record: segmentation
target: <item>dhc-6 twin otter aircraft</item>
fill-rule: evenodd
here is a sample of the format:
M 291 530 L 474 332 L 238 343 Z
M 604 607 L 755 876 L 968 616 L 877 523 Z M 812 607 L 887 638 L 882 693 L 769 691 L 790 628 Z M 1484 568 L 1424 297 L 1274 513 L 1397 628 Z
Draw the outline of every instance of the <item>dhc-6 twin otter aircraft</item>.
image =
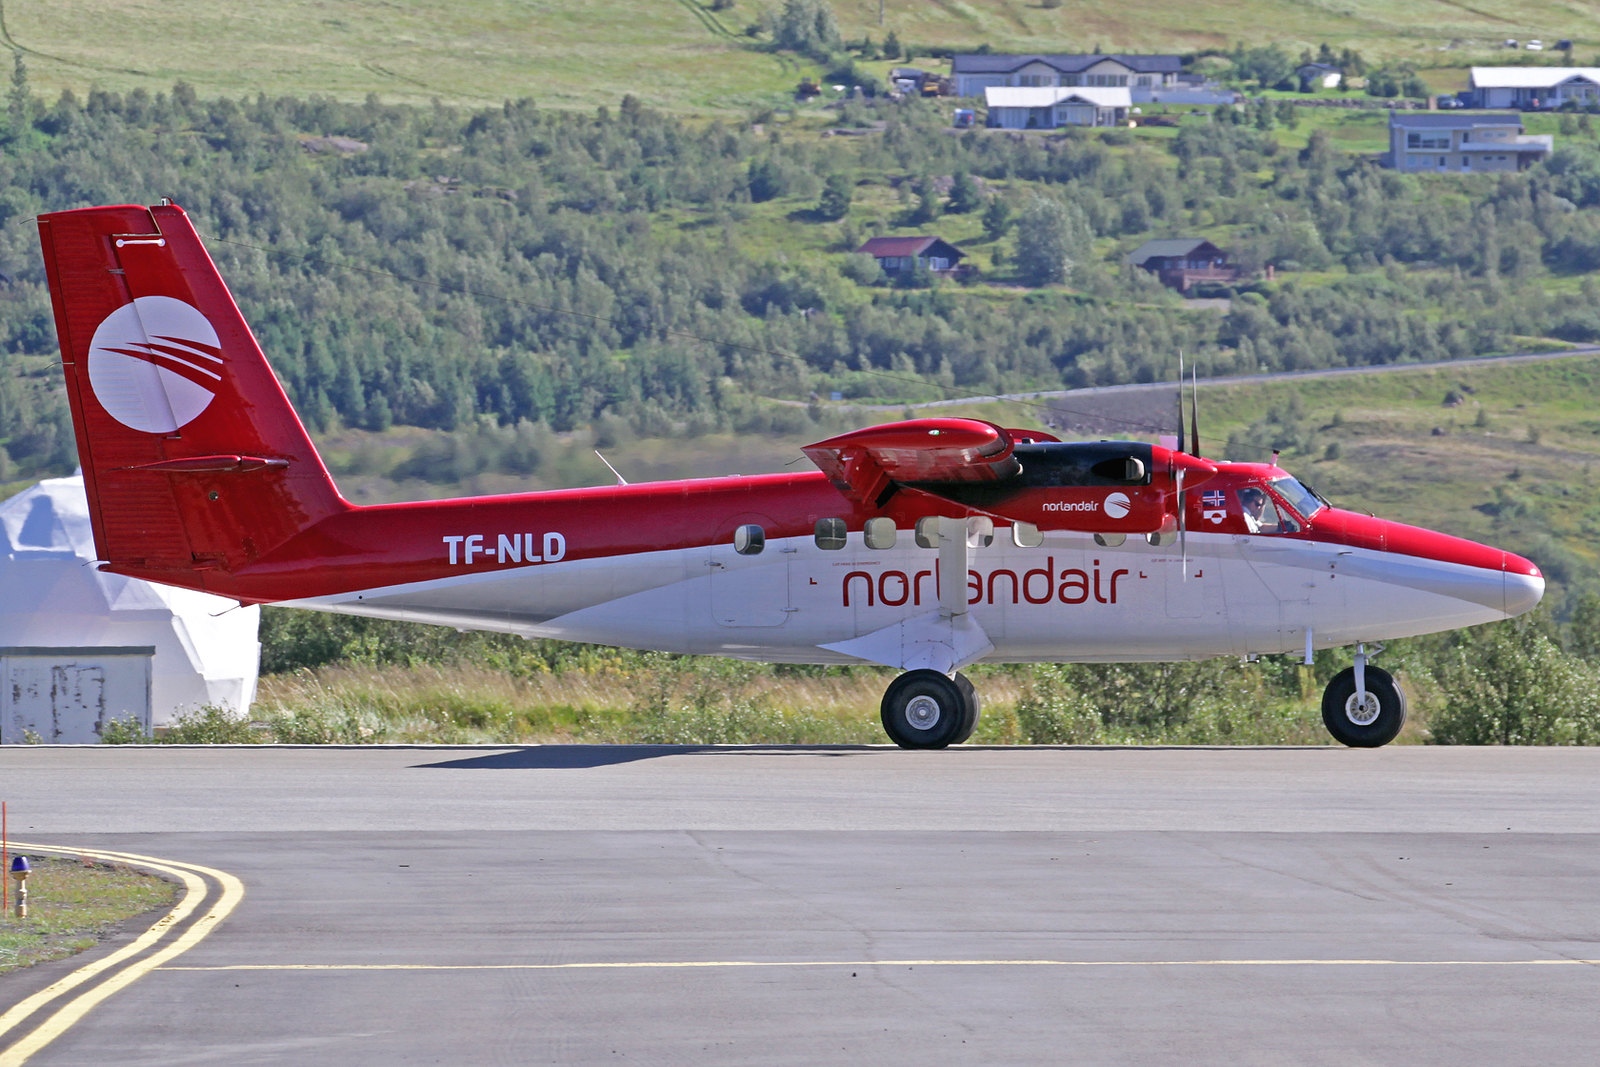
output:
M 1338 742 L 1382 746 L 1402 728 L 1406 701 L 1390 675 L 1368 662 L 1368 644 L 1518 616 L 1539 603 L 1545 580 L 1532 562 L 1497 548 L 1331 506 L 1273 463 L 1211 462 L 1179 447 L 1127 442 L 1063 443 L 1048 435 L 965 418 L 918 419 L 857 430 L 804 448 L 821 471 L 652 483 L 359 507 L 342 498 L 186 214 L 166 200 L 156 206 L 112 206 L 45 214 L 38 220 L 100 566 L 115 573 L 262 603 L 561 639 L 776 662 L 886 665 L 900 670 L 880 706 L 885 731 L 902 748 L 939 748 L 966 740 L 978 719 L 979 699 L 960 669 L 981 662 L 1193 660 L 1357 646 L 1354 665 L 1334 677 L 1322 699 L 1325 723 Z

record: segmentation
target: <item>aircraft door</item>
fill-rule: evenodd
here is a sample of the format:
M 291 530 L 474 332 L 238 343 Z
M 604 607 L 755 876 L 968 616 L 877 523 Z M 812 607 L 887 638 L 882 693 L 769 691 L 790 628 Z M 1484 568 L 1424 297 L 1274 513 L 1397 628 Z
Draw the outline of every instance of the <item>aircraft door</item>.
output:
M 1189 556 L 1187 566 L 1179 557 L 1153 564 L 1163 569 L 1167 617 L 1174 619 L 1221 619 L 1225 617 L 1222 571 L 1216 560 Z
M 1259 633 L 1253 643 L 1255 651 L 1293 651 L 1303 648 L 1304 634 L 1308 626 L 1315 627 L 1316 618 L 1331 612 L 1337 617 L 1343 605 L 1343 586 L 1329 580 L 1336 572 L 1336 556 L 1315 542 L 1263 537 L 1242 538 L 1242 552 L 1268 602 L 1261 614 L 1263 620 L 1272 619 L 1274 634 L 1271 638 Z
M 789 555 L 766 543 L 766 533 L 776 525 L 768 516 L 744 513 L 731 520 L 735 534 L 708 548 L 705 563 L 710 573 L 710 610 L 716 625 L 729 628 L 782 626 L 795 610 L 790 602 L 789 581 Z

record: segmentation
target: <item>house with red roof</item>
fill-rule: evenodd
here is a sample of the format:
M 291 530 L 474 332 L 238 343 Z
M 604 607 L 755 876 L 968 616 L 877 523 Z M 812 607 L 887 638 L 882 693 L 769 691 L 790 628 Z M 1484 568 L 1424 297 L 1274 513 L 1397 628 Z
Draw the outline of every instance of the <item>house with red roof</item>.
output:
M 957 276 L 967 270 L 960 262 L 966 253 L 938 236 L 905 236 L 901 237 L 877 237 L 867 240 L 855 251 L 873 256 L 878 262 L 880 267 L 891 280 L 922 267 L 934 274 L 944 276 Z

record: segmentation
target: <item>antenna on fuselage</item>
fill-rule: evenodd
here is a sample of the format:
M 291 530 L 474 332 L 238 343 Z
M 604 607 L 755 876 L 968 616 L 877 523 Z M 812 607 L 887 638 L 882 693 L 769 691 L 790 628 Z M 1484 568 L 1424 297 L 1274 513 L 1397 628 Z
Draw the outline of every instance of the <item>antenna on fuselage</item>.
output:
M 625 485 L 630 484 L 603 455 L 598 449 L 594 449 L 594 453 L 600 460 L 616 478 L 618 485 Z

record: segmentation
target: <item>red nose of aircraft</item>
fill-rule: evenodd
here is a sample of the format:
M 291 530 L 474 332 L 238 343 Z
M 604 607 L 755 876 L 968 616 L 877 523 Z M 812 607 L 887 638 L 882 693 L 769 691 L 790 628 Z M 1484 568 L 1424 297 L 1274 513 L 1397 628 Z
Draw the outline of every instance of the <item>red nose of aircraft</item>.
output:
M 1476 603 L 1512 617 L 1525 613 L 1539 604 L 1545 589 L 1545 579 L 1536 564 L 1519 555 L 1473 541 L 1422 528 L 1342 510 L 1319 513 L 1314 524 L 1314 534 L 1357 548 L 1374 550 L 1382 554 L 1340 564 L 1340 570 L 1361 571 L 1392 584 L 1437 593 Z

